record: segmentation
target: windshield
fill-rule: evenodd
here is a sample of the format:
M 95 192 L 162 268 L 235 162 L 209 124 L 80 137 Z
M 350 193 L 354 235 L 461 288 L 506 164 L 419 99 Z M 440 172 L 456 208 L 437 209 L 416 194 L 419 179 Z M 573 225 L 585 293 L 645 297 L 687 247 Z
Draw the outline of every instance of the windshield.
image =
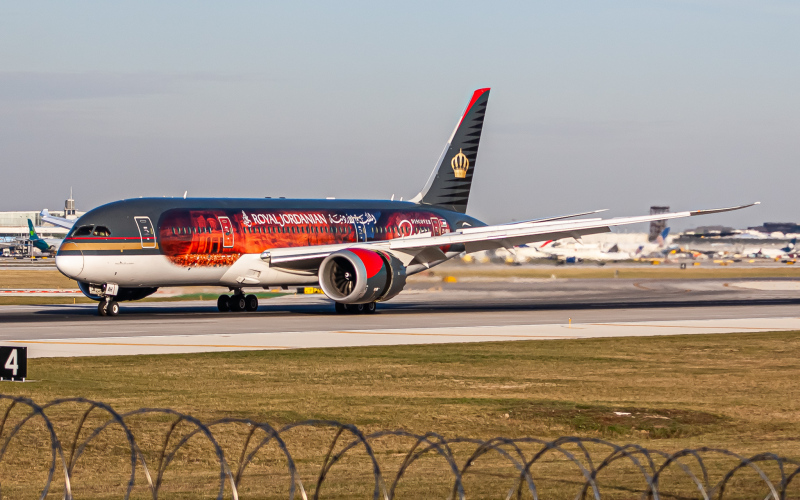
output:
M 73 237 L 90 236 L 92 233 L 93 226 L 89 225 L 85 226 L 81 226 L 74 230 L 74 231 L 71 236 Z

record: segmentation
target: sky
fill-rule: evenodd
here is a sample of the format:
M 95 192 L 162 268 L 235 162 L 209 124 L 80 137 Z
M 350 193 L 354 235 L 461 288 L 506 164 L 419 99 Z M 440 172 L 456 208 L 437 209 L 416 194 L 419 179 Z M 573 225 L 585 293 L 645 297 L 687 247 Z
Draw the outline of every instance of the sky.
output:
M 79 211 L 120 199 L 149 196 L 265 197 L 410 198 L 422 188 L 474 89 L 492 87 L 467 213 L 492 224 L 604 208 L 613 216 L 646 214 L 651 205 L 669 205 L 674 211 L 729 206 L 760 200 L 762 205 L 744 211 L 672 223 L 674 229 L 716 224 L 746 227 L 768 221 L 800 221 L 797 199 L 800 169 L 800 2 L 771 0 L 737 0 L 449 2 L 293 2 L 235 1 L 39 2 L 0 2 L 0 210 L 60 210 L 72 186 Z

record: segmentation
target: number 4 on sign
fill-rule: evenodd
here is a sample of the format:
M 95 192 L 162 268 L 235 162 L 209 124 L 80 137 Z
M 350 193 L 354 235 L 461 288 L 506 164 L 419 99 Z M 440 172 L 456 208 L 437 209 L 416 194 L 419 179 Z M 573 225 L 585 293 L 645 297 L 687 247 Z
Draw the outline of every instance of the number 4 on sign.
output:
M 8 358 L 4 366 L 5 369 L 13 371 L 12 374 L 15 378 L 17 375 L 19 366 L 18 365 L 18 349 L 12 349 L 11 353 Z

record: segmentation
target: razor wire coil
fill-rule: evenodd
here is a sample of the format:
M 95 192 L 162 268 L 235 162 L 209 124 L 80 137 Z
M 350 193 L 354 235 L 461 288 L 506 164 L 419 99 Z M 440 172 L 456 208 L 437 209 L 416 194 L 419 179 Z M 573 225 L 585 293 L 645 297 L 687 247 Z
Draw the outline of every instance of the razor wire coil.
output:
M 637 492 L 642 499 L 661 500 L 664 475 L 675 470 L 689 480 L 703 500 L 729 498 L 730 485 L 737 474 L 750 469 L 766 492 L 761 498 L 783 500 L 800 496 L 800 486 L 790 493 L 790 488 L 800 472 L 800 461 L 769 453 L 761 453 L 749 457 L 724 449 L 708 447 L 685 449 L 671 453 L 634 444 L 618 445 L 600 438 L 567 436 L 549 440 L 527 437 L 517 438 L 497 437 L 486 440 L 462 437 L 448 438 L 433 432 L 419 434 L 403 430 L 382 430 L 366 434 L 357 426 L 332 420 L 306 420 L 277 427 L 247 418 L 222 418 L 205 423 L 191 415 L 167 408 L 144 408 L 120 414 L 107 404 L 84 398 L 62 398 L 40 405 L 27 398 L 0 394 L 0 400 L 7 404 L 0 426 L 0 466 L 5 461 L 11 443 L 31 422 L 42 421 L 49 444 L 49 464 L 39 498 L 45 500 L 63 473 L 63 499 L 72 500 L 75 468 L 91 443 L 111 427 L 119 426 L 125 437 L 129 467 L 124 498 L 129 499 L 137 483 L 137 471 L 143 476 L 145 486 L 154 500 L 159 498 L 166 472 L 190 440 L 198 436 L 211 446 L 216 463 L 216 499 L 238 499 L 246 471 L 263 449 L 273 444 L 283 458 L 288 479 L 286 498 L 318 499 L 334 466 L 356 450 L 366 454 L 372 467 L 372 499 L 397 499 L 397 489 L 403 479 L 418 461 L 425 457 L 433 457 L 443 462 L 450 476 L 449 499 L 465 499 L 468 493 L 464 481 L 480 458 L 491 455 L 516 471 L 503 489 L 506 499 L 543 498 L 540 488 L 542 479 L 532 470 L 548 456 L 557 457 L 581 477 L 575 493 L 575 499 L 603 499 L 601 486 L 605 471 L 621 462 L 636 473 L 640 486 Z M 314 474 L 313 488 L 309 490 L 302 480 L 298 466 L 285 437 L 291 431 L 306 428 L 326 428 L 335 432 L 322 461 Z M 171 420 L 155 461 L 147 459 L 129 422 L 143 415 Z M 388 438 L 408 439 L 413 443 L 403 454 L 402 461 L 394 474 L 382 467 L 373 444 Z M 240 426 L 248 430 L 234 471 L 231 467 L 214 430 L 227 425 Z M 85 409 L 77 420 L 73 437 L 65 445 L 60 439 L 53 420 L 45 413 L 67 405 L 86 405 Z M 730 459 L 734 464 L 716 481 L 712 481 L 708 465 L 709 457 Z M 102 424 L 87 427 L 90 415 L 105 414 Z M 11 427 L 13 410 L 21 408 L 28 411 Z M 455 446 L 471 449 L 466 459 L 458 458 Z M 192 429 L 179 438 L 176 431 L 183 423 Z M 3 489 L 4 478 L 0 476 L 0 499 L 7 498 Z M 766 472 L 768 467 L 777 468 L 778 474 Z M 531 454 L 523 447 L 531 447 L 537 451 Z

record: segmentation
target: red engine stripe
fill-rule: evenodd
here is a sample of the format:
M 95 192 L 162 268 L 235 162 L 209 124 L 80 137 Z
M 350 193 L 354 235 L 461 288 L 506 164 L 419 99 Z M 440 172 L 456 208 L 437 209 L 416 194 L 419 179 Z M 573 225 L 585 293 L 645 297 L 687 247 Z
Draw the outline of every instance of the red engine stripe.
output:
M 377 253 L 364 249 L 348 249 L 358 256 L 364 264 L 367 272 L 367 277 L 371 278 L 377 274 L 382 268 L 384 264 L 383 260 Z

